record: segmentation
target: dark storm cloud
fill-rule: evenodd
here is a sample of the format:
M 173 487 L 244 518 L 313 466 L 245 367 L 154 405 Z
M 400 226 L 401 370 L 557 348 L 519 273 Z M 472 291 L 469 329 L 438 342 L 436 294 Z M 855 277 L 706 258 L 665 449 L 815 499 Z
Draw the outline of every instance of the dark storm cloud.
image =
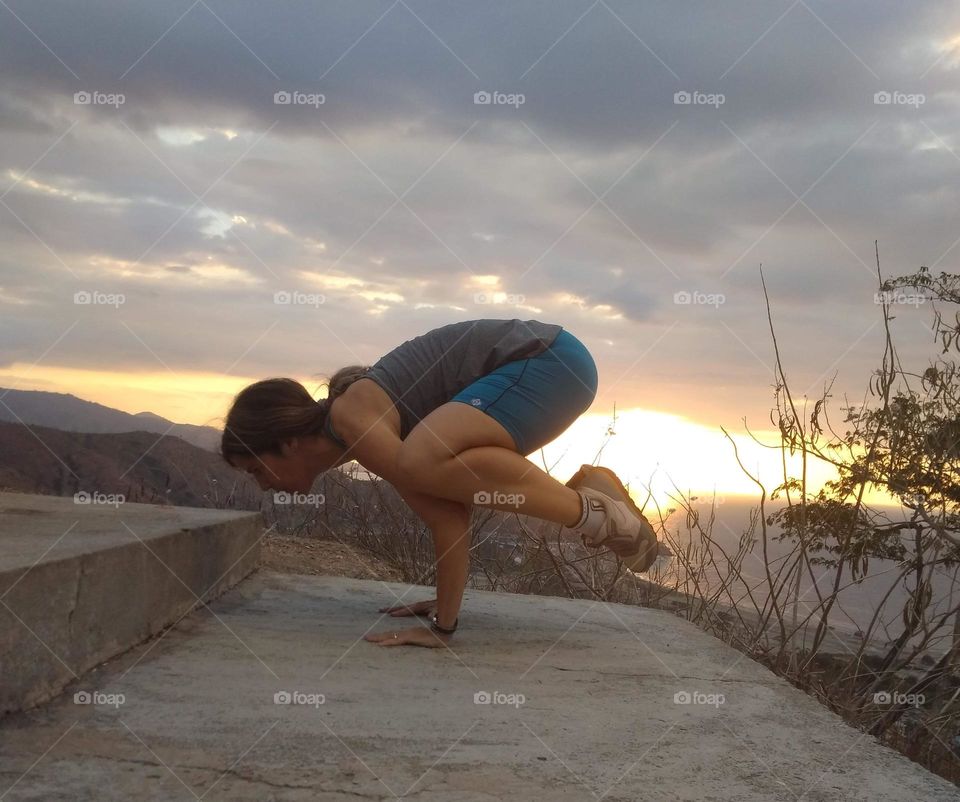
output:
M 648 4 L 640 8 L 627 3 L 527 3 L 497 10 L 474 4 L 358 3 L 323 7 L 314 3 L 182 2 L 119 7 L 116 3 L 10 3 L 10 7 L 48 45 L 52 53 L 6 11 L 0 67 L 15 90 L 36 96 L 93 87 L 126 93 L 130 100 L 121 115 L 139 131 L 157 124 L 206 124 L 212 118 L 265 129 L 278 116 L 272 95 L 277 88 L 323 91 L 329 98 L 323 118 L 334 127 L 388 126 L 394 121 L 413 121 L 452 132 L 477 119 L 472 99 L 474 89 L 499 89 L 525 93 L 524 119 L 585 150 L 602 150 L 658 135 L 675 116 L 674 91 L 698 89 L 727 95 L 727 111 L 744 123 L 801 120 L 810 125 L 872 110 L 872 93 L 890 81 L 908 79 L 916 84 L 936 57 L 932 42 L 958 20 L 947 4 L 846 3 L 839 6 L 783 2 Z M 284 119 L 285 129 L 317 134 L 323 130 L 309 108 L 291 109 Z M 956 86 L 942 70 L 922 79 L 927 91 Z

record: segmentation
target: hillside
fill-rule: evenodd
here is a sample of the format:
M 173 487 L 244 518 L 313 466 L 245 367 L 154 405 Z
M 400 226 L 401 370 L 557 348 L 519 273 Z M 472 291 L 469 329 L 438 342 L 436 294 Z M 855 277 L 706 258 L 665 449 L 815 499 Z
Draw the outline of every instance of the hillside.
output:
M 140 431 L 115 434 L 70 432 L 43 426 L 0 422 L 0 487 L 23 492 L 58 495 L 72 495 L 79 491 L 124 495 L 127 501 L 205 507 L 230 507 L 238 509 L 259 509 L 262 494 L 251 477 L 227 466 L 218 455 L 173 436 Z
M 175 423 L 151 412 L 142 412 L 135 415 L 68 394 L 41 391 L 8 389 L 0 388 L 0 421 L 52 427 L 71 432 L 116 433 L 140 431 L 177 436 L 197 447 L 214 452 L 219 445 L 220 433 L 215 427 Z

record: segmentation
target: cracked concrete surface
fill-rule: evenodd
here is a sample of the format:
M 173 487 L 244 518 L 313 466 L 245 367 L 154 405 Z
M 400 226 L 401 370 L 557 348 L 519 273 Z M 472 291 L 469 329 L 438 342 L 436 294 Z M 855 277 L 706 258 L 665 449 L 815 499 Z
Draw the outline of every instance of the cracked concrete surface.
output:
M 817 800 L 956 800 L 956 788 L 858 731 L 763 667 L 674 616 L 663 612 L 586 601 L 468 591 L 452 651 L 377 646 L 360 639 L 367 630 L 411 625 L 376 612 L 405 592 L 404 601 L 430 597 L 432 589 L 372 581 L 258 572 L 164 634 L 106 663 L 43 707 L 6 717 L 0 725 L 0 794 L 4 800 L 358 800 L 412 799 L 433 802 L 496 800 Z M 98 704 L 74 704 L 78 690 L 101 693 Z M 685 692 L 697 701 L 676 701 Z

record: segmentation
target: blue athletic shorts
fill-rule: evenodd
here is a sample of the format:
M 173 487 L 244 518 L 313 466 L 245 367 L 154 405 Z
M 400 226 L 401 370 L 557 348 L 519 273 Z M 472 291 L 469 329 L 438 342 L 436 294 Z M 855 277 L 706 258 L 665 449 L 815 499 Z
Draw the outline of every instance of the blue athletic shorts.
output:
M 520 454 L 526 456 L 555 439 L 592 404 L 597 392 L 598 376 L 596 365 L 586 346 L 564 328 L 546 351 L 534 357 L 509 362 L 473 382 L 450 400 L 468 404 L 482 410 L 503 425 L 512 437 Z

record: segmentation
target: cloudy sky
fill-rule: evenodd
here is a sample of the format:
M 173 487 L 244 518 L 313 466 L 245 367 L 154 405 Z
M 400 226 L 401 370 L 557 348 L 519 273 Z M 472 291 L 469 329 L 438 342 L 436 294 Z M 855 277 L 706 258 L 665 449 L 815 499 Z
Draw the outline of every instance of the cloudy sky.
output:
M 950 2 L 621 2 L 426 3 L 418 0 L 325 3 L 192 0 L 137 3 L 0 0 L 0 342 L 0 385 L 68 392 L 135 412 L 148 409 L 176 420 L 212 424 L 242 384 L 268 375 L 315 376 L 354 362 L 369 363 L 404 340 L 447 322 L 483 317 L 521 317 L 561 323 L 589 345 L 599 365 L 601 385 L 593 413 L 632 409 L 682 416 L 709 427 L 768 427 L 773 362 L 759 271 L 762 262 L 784 357 L 798 393 L 814 394 L 836 373 L 838 389 L 859 396 L 882 348 L 873 240 L 879 240 L 883 274 L 900 276 L 922 265 L 955 273 L 960 252 L 960 7 Z M 905 305 L 895 324 L 905 353 L 922 360 L 930 353 L 929 310 Z

